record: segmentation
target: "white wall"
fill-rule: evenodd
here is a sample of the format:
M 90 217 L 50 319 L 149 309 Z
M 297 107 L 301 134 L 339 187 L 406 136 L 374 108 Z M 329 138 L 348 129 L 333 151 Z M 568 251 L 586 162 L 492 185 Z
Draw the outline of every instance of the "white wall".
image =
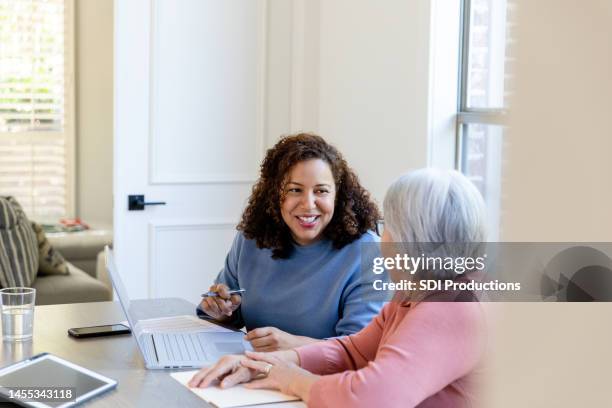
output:
M 429 37 L 430 2 L 426 0 L 407 1 L 387 0 L 383 4 L 366 0 L 353 1 L 347 0 L 268 0 L 268 20 L 266 108 L 266 144 L 271 147 L 281 135 L 301 130 L 317 132 L 336 145 L 345 155 L 373 196 L 381 203 L 386 189 L 392 180 L 404 171 L 427 164 Z M 112 222 L 112 109 L 113 19 L 112 0 L 77 0 L 77 152 L 77 213 L 87 221 Z
M 506 143 L 502 190 L 502 241 L 612 241 L 612 159 L 612 126 L 610 122 L 612 103 L 612 49 L 609 42 L 612 37 L 612 6 L 608 0 L 578 2 L 571 0 L 517 0 L 516 42 L 511 49 L 515 57 L 516 90 L 511 102 L 510 127 L 505 136 Z M 604 406 L 609 404 L 609 373 L 612 362 L 612 326 L 610 322 L 612 304 L 604 302 L 586 303 L 500 303 L 494 334 L 494 352 L 490 353 L 489 384 L 485 387 L 490 399 L 484 406 L 500 407 L 533 406 L 573 407 L 578 406 Z
M 279 92 L 276 84 L 268 83 L 268 107 L 281 106 L 280 100 L 290 104 L 290 111 L 279 112 L 290 127 L 285 131 L 314 131 L 338 147 L 358 174 L 364 185 L 381 204 L 388 184 L 401 173 L 427 164 L 429 60 L 430 0 L 387 0 L 380 2 L 365 0 L 296 0 L 290 8 L 286 2 L 270 1 L 270 17 L 290 22 L 289 31 L 283 38 L 291 38 L 291 44 L 285 43 L 282 52 L 291 56 L 291 79 L 287 92 Z M 273 118 L 268 127 L 268 145 L 274 143 L 280 135 L 272 132 L 281 129 L 278 119 Z M 274 30 L 274 36 L 269 38 L 269 58 L 281 51 L 275 36 L 282 34 Z
M 290 123 L 291 109 L 291 63 L 292 1 L 280 0 L 268 0 L 267 16 L 266 79 L 265 97 L 266 101 L 265 114 L 265 143 L 266 147 L 272 146 L 280 135 L 288 133 L 291 127 Z
M 77 214 L 86 222 L 112 224 L 112 190 L 113 91 L 113 0 L 76 0 L 76 32 L 76 102 L 77 176 Z
M 612 106 L 612 50 L 609 40 L 612 36 L 612 8 L 607 1 L 590 1 L 584 4 L 568 0 L 520 0 L 518 7 L 517 43 L 513 49 L 516 56 L 516 95 L 511 101 L 511 124 L 507 133 L 502 192 L 502 240 L 511 241 L 608 241 L 612 240 L 612 161 L 610 155 L 612 148 L 610 113 Z

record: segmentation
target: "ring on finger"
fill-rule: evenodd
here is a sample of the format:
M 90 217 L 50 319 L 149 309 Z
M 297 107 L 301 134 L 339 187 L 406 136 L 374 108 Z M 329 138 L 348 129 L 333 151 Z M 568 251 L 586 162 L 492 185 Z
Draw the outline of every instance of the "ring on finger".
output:
M 268 376 L 273 366 L 273 365 L 268 363 L 263 369 L 263 374 L 264 372 L 265 376 Z

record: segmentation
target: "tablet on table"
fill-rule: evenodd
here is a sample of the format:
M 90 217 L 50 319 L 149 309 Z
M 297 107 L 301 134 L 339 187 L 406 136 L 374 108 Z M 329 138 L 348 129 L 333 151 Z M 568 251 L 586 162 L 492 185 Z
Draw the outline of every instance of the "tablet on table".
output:
M 36 407 L 40 408 L 55 407 L 62 408 L 74 406 L 101 393 L 116 387 L 117 381 L 106 377 L 53 355 L 47 353 L 43 353 L 0 369 L 0 398 L 5 401 L 28 407 Z

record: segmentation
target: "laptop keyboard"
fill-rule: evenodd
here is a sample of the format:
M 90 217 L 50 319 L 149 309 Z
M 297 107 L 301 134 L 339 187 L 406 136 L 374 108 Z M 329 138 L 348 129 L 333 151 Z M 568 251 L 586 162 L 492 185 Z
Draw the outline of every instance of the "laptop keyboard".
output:
M 186 361 L 207 361 L 207 354 L 204 348 L 201 338 L 198 333 L 155 333 L 154 338 L 155 344 L 160 361 L 173 361 L 177 362 Z

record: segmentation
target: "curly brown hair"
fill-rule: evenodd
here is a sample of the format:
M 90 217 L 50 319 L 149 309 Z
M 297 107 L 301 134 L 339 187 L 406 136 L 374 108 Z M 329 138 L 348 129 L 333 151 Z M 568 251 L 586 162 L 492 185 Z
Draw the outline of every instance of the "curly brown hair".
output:
M 271 248 L 273 258 L 288 258 L 293 248 L 291 234 L 289 228 L 282 219 L 280 205 L 284 198 L 284 185 L 291 169 L 299 162 L 315 159 L 321 159 L 330 165 L 336 187 L 336 197 L 333 217 L 323 232 L 324 236 L 332 241 L 335 248 L 339 249 L 354 241 L 369 230 L 374 230 L 380 215 L 379 210 L 367 191 L 360 184 L 358 178 L 337 149 L 329 144 L 320 136 L 306 133 L 284 136 L 275 146 L 268 150 L 261 166 L 259 179 L 254 186 L 246 208 L 237 229 L 242 232 L 246 238 L 255 240 L 258 248 Z

